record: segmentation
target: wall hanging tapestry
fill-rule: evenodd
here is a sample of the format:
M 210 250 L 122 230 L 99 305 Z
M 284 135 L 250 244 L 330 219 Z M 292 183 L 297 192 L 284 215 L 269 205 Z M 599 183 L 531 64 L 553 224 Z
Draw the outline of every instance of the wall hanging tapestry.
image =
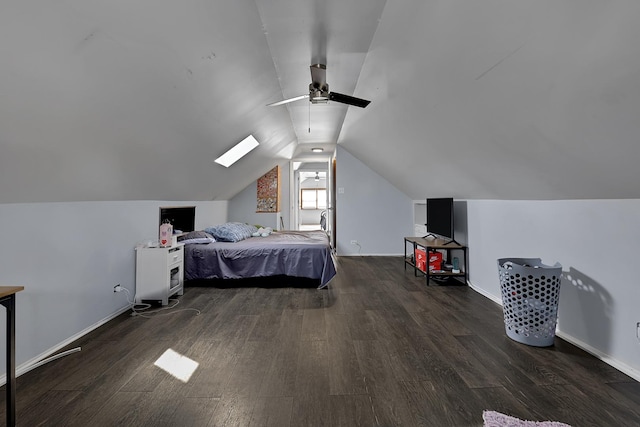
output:
M 257 208 L 256 212 L 260 213 L 267 212 L 280 212 L 280 166 L 276 166 L 257 180 Z

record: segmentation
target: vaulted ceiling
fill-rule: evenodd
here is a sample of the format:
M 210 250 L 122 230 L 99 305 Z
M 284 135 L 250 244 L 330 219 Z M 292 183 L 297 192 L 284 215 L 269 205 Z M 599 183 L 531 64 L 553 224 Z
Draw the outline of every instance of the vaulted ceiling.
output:
M 0 203 L 99 200 L 226 200 L 277 164 L 292 159 L 322 161 L 339 144 L 414 200 L 430 196 L 505 199 L 639 198 L 640 138 L 640 1 L 524 0 L 442 1 L 420 0 L 236 0 L 130 1 L 67 0 L 59 2 L 6 0 L 0 9 Z M 270 108 L 269 103 L 307 93 L 312 63 L 326 63 L 329 89 L 373 101 L 365 109 L 332 102 L 312 105 L 305 100 Z M 262 145 L 228 169 L 212 162 L 215 158 L 251 133 Z M 326 149 L 322 156 L 309 151 L 316 145 Z

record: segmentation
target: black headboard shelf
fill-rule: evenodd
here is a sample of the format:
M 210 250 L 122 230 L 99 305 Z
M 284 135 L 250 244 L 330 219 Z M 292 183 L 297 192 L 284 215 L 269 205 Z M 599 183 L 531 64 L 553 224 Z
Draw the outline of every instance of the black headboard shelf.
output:
M 160 213 L 159 224 L 162 224 L 166 219 L 173 225 L 174 233 L 181 232 L 185 233 L 186 232 L 194 231 L 195 223 L 195 206 L 178 206 L 174 207 L 160 207 Z

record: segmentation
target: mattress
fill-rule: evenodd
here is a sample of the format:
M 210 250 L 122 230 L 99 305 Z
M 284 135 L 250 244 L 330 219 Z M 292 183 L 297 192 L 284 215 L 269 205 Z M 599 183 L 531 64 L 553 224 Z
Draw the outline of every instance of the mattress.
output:
M 276 231 L 265 237 L 253 237 L 237 242 L 217 242 L 206 244 L 189 244 L 185 246 L 185 280 L 210 279 L 237 279 L 278 276 L 283 275 L 293 277 L 316 279 L 320 280 L 319 289 L 324 288 L 335 275 L 336 271 L 327 234 L 323 231 Z

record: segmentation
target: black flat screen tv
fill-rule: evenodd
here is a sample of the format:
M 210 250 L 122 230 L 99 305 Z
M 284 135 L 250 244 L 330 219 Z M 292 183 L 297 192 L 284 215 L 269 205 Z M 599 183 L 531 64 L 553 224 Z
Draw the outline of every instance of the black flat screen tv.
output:
M 453 203 L 453 198 L 426 198 L 427 219 L 427 223 L 426 225 L 428 233 L 438 235 L 447 238 L 454 239 L 454 226 Z
M 166 219 L 172 224 L 174 232 L 187 232 L 194 231 L 195 223 L 195 206 L 182 206 L 180 207 L 160 207 L 160 218 L 159 223 L 162 224 Z

